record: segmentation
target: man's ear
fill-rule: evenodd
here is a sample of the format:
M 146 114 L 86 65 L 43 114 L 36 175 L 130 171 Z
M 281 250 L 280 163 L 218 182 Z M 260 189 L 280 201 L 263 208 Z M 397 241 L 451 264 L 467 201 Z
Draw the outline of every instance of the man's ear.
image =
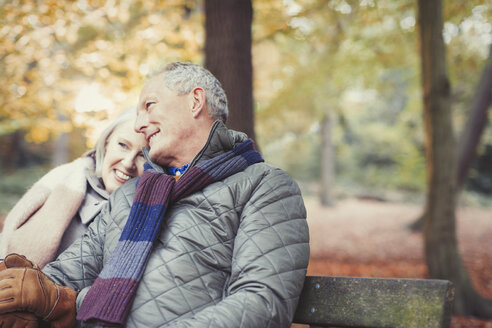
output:
M 190 106 L 193 117 L 193 118 L 197 118 L 204 109 L 206 106 L 206 97 L 205 92 L 202 88 L 198 87 L 195 87 L 190 93 Z

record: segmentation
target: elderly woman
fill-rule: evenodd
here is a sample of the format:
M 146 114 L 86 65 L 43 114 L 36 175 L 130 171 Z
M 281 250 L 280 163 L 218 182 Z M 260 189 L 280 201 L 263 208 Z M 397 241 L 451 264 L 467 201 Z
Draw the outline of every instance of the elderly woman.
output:
M 142 175 L 145 160 L 142 154 L 142 147 L 147 146 L 144 136 L 134 131 L 133 127 L 136 115 L 135 108 L 131 108 L 123 113 L 103 131 L 97 142 L 95 149 L 70 163 L 54 168 L 32 186 L 7 215 L 0 243 L 0 257 L 13 252 L 24 255 L 42 267 L 53 260 L 86 231 L 90 223 L 107 200 L 111 193 L 131 178 Z

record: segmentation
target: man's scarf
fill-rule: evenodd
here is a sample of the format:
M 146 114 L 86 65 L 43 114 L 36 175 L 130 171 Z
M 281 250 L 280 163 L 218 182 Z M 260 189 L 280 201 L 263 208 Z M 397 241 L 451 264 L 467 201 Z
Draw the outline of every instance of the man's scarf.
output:
M 163 218 L 168 207 L 175 201 L 201 190 L 208 185 L 244 170 L 250 165 L 263 161 L 261 155 L 254 150 L 252 141 L 248 140 L 237 145 L 234 149 L 216 157 L 199 163 L 191 168 L 176 181 L 174 177 L 158 172 L 146 163 L 145 171 L 139 181 L 129 217 L 114 251 L 85 297 L 77 315 L 78 320 L 88 320 L 93 319 L 109 325 L 124 325 L 131 306 L 139 283 L 143 274 L 153 244 L 158 234 Z

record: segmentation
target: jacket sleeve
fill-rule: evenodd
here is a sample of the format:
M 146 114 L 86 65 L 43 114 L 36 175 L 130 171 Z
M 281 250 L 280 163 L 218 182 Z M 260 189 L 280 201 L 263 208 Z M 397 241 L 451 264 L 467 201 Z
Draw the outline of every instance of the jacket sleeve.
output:
M 107 221 L 110 214 L 110 201 L 103 206 L 101 211 L 95 218 L 84 235 L 70 246 L 54 261 L 46 265 L 43 270 L 53 281 L 61 285 L 70 287 L 79 292 L 83 289 L 92 285 L 103 267 L 103 261 L 104 239 L 106 231 Z
M 217 304 L 203 309 L 190 318 L 177 319 L 166 327 L 252 327 L 290 327 L 305 277 L 309 256 L 309 236 L 304 204 L 297 184 L 284 172 L 278 169 L 273 169 L 264 175 L 250 195 L 239 195 L 239 197 L 249 197 L 241 213 L 241 222 L 235 238 L 230 280 L 224 298 Z

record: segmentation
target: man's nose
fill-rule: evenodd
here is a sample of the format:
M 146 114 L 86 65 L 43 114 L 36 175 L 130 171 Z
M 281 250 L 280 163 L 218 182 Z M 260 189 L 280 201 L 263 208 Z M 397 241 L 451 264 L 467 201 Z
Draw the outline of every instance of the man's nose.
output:
M 139 112 L 141 113 L 138 113 L 136 118 L 134 128 L 135 132 L 140 133 L 144 133 L 144 129 L 148 126 L 148 120 L 145 113 Z

